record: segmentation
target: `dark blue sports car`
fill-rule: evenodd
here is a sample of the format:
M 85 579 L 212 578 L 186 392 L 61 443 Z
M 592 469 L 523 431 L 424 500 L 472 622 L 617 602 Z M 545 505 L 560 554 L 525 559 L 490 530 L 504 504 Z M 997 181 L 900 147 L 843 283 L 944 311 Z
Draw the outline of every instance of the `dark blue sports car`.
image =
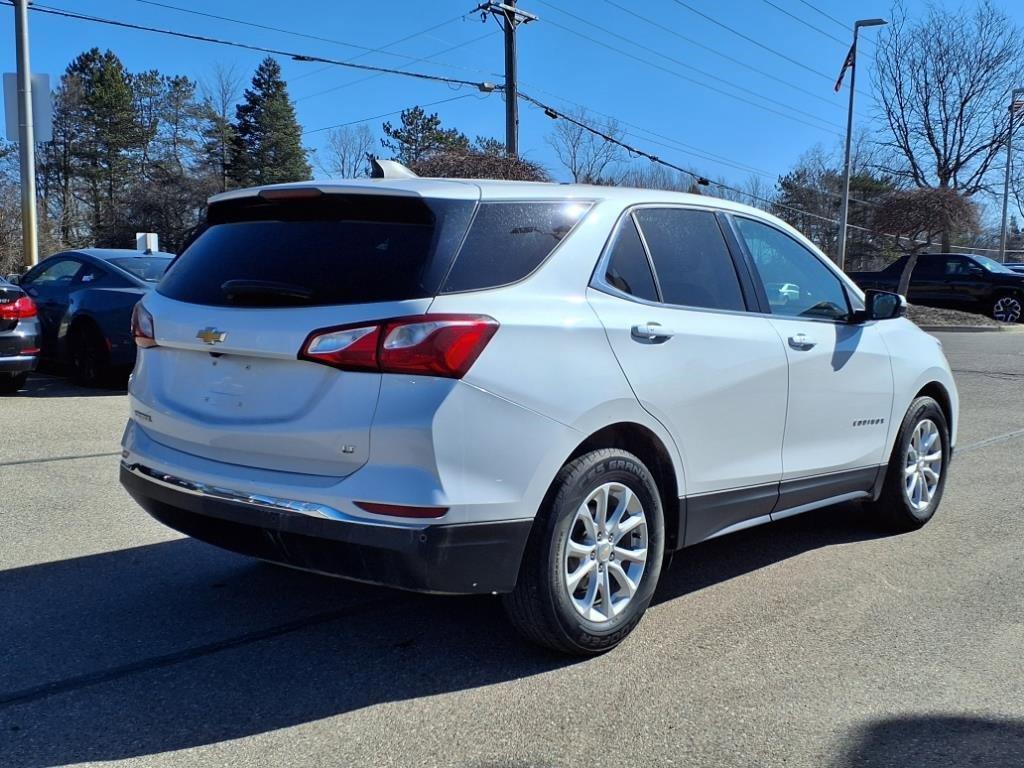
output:
M 74 378 L 84 385 L 98 385 L 107 380 L 112 372 L 127 369 L 134 365 L 136 350 L 130 330 L 132 308 L 158 281 L 172 260 L 173 254 L 114 249 L 81 249 L 51 255 L 22 276 L 17 282 L 36 303 L 41 327 L 41 355 L 44 360 L 70 367 Z

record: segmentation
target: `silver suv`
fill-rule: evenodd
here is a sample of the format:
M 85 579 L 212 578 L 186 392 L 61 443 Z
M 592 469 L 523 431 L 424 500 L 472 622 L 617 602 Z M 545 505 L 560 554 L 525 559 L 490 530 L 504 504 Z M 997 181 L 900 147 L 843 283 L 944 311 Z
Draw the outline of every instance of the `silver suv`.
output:
M 939 503 L 956 434 L 958 394 L 938 343 L 902 317 L 904 302 L 893 293 L 861 292 L 797 231 L 762 211 L 702 196 L 602 187 L 421 179 L 383 179 L 279 186 L 231 192 L 211 199 L 205 227 L 136 310 L 132 328 L 140 353 L 130 386 L 130 418 L 123 439 L 122 483 L 150 514 L 173 528 L 230 550 L 318 572 L 423 592 L 502 594 L 512 621 L 530 639 L 570 653 L 595 653 L 612 647 L 634 628 L 652 598 L 665 553 L 747 527 L 850 499 L 867 499 L 892 526 L 910 530 L 926 523 Z

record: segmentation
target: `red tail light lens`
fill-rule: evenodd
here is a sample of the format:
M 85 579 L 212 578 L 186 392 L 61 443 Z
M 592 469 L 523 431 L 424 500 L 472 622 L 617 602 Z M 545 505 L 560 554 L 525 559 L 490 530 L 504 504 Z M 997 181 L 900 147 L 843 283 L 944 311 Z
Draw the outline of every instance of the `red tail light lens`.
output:
M 14 320 L 34 317 L 37 316 L 37 308 L 33 300 L 27 296 L 23 296 L 12 302 L 0 304 L 0 319 L 5 320 Z
M 447 513 L 448 507 L 426 507 L 399 505 L 359 501 L 354 504 L 365 511 L 377 514 L 419 519 L 428 518 L 438 518 Z
M 366 371 L 459 378 L 465 375 L 498 329 L 499 323 L 489 316 L 441 314 L 406 317 L 370 324 L 362 324 L 322 329 L 314 332 L 307 339 L 299 353 L 299 359 L 326 364 L 343 370 Z
M 152 315 L 139 303 L 134 306 L 131 321 L 131 332 L 138 347 L 143 348 L 149 348 L 157 345 L 155 338 L 155 328 Z

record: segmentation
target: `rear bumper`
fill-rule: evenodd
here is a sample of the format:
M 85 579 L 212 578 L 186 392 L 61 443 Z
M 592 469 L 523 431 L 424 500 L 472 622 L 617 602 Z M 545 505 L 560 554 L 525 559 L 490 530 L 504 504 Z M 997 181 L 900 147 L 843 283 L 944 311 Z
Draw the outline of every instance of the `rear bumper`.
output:
M 38 362 L 38 357 L 35 355 L 17 355 L 19 356 L 0 357 L 0 373 L 8 373 L 15 374 L 23 372 L 35 370 Z
M 157 473 L 143 467 L 121 463 L 120 481 L 132 497 L 155 519 L 180 532 L 231 551 L 308 570 L 370 583 L 421 592 L 456 594 L 508 592 L 515 586 L 521 559 L 532 523 L 530 519 L 450 525 L 391 525 L 352 520 L 329 508 L 280 500 L 236 495 L 222 489 L 208 488 Z

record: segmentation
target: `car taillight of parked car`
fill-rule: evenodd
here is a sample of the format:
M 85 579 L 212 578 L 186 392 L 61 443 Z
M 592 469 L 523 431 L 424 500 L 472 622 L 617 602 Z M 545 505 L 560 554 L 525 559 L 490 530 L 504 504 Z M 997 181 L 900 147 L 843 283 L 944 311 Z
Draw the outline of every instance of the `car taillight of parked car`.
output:
M 33 300 L 27 296 L 23 296 L 12 302 L 4 303 L 0 303 L 0 320 L 15 320 L 29 318 L 37 316 L 37 308 Z
M 152 316 L 140 303 L 135 305 L 132 313 L 131 324 L 131 332 L 137 346 L 141 348 L 147 348 L 156 346 L 154 321 Z
M 498 329 L 499 323 L 490 316 L 439 314 L 413 316 L 371 323 L 363 323 L 320 329 L 310 334 L 298 354 L 299 359 L 324 364 L 346 371 L 366 371 L 459 378 L 465 375 Z

